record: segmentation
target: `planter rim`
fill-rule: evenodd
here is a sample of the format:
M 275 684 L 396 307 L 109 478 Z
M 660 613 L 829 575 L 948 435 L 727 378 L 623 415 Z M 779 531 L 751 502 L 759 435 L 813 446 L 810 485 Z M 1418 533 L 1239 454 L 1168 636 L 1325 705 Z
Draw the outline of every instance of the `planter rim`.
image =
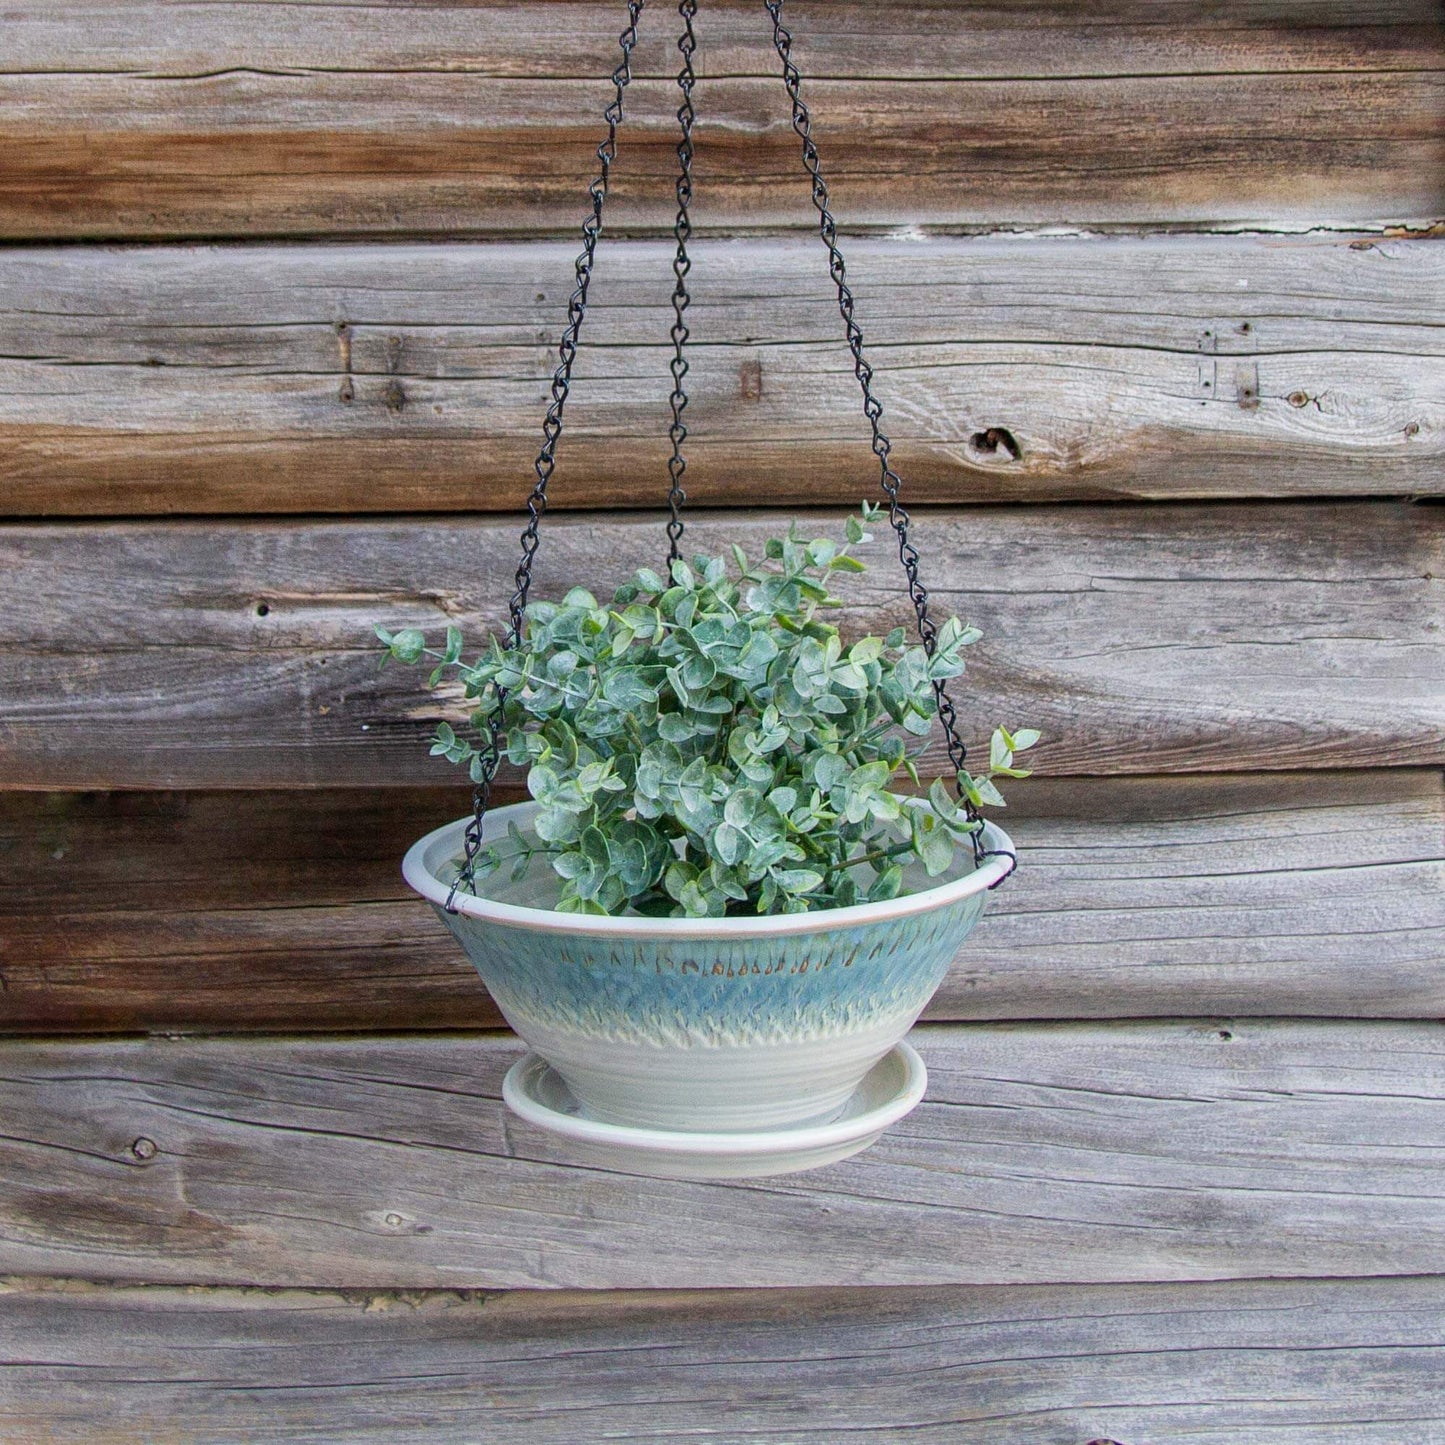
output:
M 1007 858 L 990 858 L 981 866 L 954 880 L 888 900 L 802 913 L 720 918 L 656 918 L 630 915 L 606 916 L 559 912 L 458 893 L 455 908 L 462 915 L 526 930 L 588 936 L 686 940 L 793 935 L 875 924 L 937 909 L 991 888 L 1009 872 Z M 426 864 L 426 855 L 443 843 L 449 860 L 461 851 L 469 816 L 436 828 L 413 844 L 403 859 L 403 877 L 413 889 L 438 907 L 445 906 L 451 887 L 436 876 Z M 521 824 L 537 810 L 536 801 L 525 801 L 489 811 L 485 835 L 492 838 L 509 820 Z M 1011 839 L 997 824 L 986 822 L 983 839 L 990 849 L 1014 850 Z

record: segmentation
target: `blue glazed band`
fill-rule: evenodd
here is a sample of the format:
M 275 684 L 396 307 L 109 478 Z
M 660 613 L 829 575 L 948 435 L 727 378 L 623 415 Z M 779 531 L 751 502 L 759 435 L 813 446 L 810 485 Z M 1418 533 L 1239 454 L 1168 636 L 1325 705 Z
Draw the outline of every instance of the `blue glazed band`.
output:
M 541 933 L 437 909 L 505 1013 L 529 1016 L 563 1031 L 659 1045 L 766 1043 L 847 1033 L 883 1018 L 920 1011 L 941 982 L 954 955 L 985 907 L 986 894 L 975 894 L 938 910 L 859 926 L 770 937 L 676 941 Z

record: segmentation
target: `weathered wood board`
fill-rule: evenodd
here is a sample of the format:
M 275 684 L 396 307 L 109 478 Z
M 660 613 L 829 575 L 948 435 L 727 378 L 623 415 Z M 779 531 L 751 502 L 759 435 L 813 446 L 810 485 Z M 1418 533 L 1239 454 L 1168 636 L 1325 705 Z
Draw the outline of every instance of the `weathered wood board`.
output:
M 545 1287 L 650 1288 L 865 1284 L 1022 1283 L 1437 1273 L 1444 1269 L 1445 1026 L 1438 1023 L 1205 1021 L 931 1026 L 915 1033 L 931 1072 L 928 1100 L 863 1156 L 807 1174 L 724 1185 L 660 1181 L 569 1164 L 563 1147 L 505 1114 L 499 1098 L 502 1073 L 519 1049 L 507 1035 L 382 1037 L 340 1041 L 11 1042 L 0 1045 L 0 1271 L 165 1282 L 468 1288 Z
M 810 73 L 837 78 L 990 78 L 1303 72 L 1402 71 L 1438 68 L 1441 22 L 1434 0 L 1373 0 L 1367 11 L 1349 0 L 1217 0 L 1205 7 L 1187 0 L 1014 0 L 1006 6 L 965 0 L 924 0 L 891 6 L 886 19 L 867 0 L 810 0 L 785 6 L 788 21 L 811 56 Z M 81 71 L 194 78 L 198 72 L 244 68 L 365 74 L 374 71 L 438 72 L 479 77 L 601 79 L 611 72 L 626 7 L 615 0 L 483 0 L 462 6 L 434 0 L 346 9 L 310 0 L 230 0 L 221 8 L 204 0 L 169 0 L 164 6 L 123 0 L 16 0 L 7 12 L 7 49 L 14 69 L 37 74 Z M 708 0 L 695 26 L 700 42 L 694 65 L 701 78 L 775 74 L 768 23 L 755 0 Z M 676 75 L 675 14 L 665 5 L 648 4 L 634 54 L 634 75 L 653 78 Z
M 959 703 L 966 736 L 979 739 L 997 722 L 1043 728 L 1036 766 L 1047 774 L 1435 765 L 1445 760 L 1444 509 L 1400 504 L 960 509 L 916 516 L 925 579 L 941 612 L 957 610 L 985 631 Z M 449 622 L 478 637 L 512 592 L 515 520 L 414 520 L 13 525 L 0 532 L 0 757 L 7 786 L 61 788 L 422 784 L 449 781 L 455 772 L 422 746 L 437 716 L 464 716 L 458 695 L 428 693 L 418 669 L 379 668 L 372 623 L 426 626 L 438 639 Z M 663 556 L 660 521 L 634 515 L 550 518 L 535 595 L 581 581 L 605 591 L 643 561 Z M 853 580 L 841 625 L 851 632 L 911 622 L 910 608 L 883 541 L 876 540 L 869 574 Z M 758 556 L 764 539 L 787 525 L 777 514 L 697 514 L 687 542 L 714 552 L 737 540 Z M 839 516 L 808 516 L 816 531 L 842 530 Z
M 249 5 L 154 7 L 84 5 L 61 21 L 54 6 L 17 6 L 18 45 L 0 84 L 0 235 L 10 238 L 519 232 L 563 227 L 590 177 L 621 6 L 379 6 L 351 41 L 351 10 L 311 27 L 318 6 Z M 1436 217 L 1444 208 L 1445 26 L 1420 3 L 1362 24 L 1339 7 L 1222 6 L 1202 20 L 1177 3 L 1160 13 L 1141 7 L 1030 6 L 986 11 L 976 44 L 973 7 L 831 5 L 791 17 L 807 91 L 841 216 L 850 224 L 1229 220 L 1299 225 Z M 697 218 L 704 228 L 809 222 L 798 150 L 761 7 L 711 9 L 701 19 L 703 79 L 697 89 Z M 648 17 L 654 31 L 631 87 L 611 214 L 622 227 L 671 222 L 676 120 L 671 17 Z
M 1220 1014 L 1438 1018 L 1445 1014 L 1445 803 L 1438 772 L 1398 772 L 1040 780 L 1016 788 L 1004 819 L 1023 852 L 1023 873 L 997 894 L 929 1010 L 932 1020 L 1178 1015 L 1205 1008 Z M 460 1028 L 498 1025 L 499 1016 L 464 956 L 398 876 L 400 855 L 419 834 L 465 810 L 464 791 L 454 788 L 246 793 L 0 793 L 0 1030 L 49 1032 Z
M 206 1290 L 15 1281 L 0 1296 L 0 1363 L 6 1369 L 0 1435 L 19 1441 L 114 1443 L 354 1440 L 390 1444 L 505 1440 L 510 1445 L 575 1445 L 603 1440 L 817 1442 L 847 1437 L 951 1445 L 974 1437 L 1023 1445 L 1142 1440 L 1234 1445 L 1266 1439 L 1278 1445 L 1431 1445 L 1445 1434 L 1445 1284 L 1423 1279 L 999 1289 L 963 1288 L 554 1295 Z
M 850 271 L 907 493 L 914 501 L 1440 493 L 1445 466 L 1445 244 L 1380 238 L 1178 237 L 864 240 L 849 244 Z M 529 487 L 577 246 L 541 243 L 19 249 L 0 256 L 0 509 L 16 515 L 518 509 Z M 876 486 L 876 471 L 820 243 L 801 238 L 699 242 L 692 277 L 687 490 L 696 503 L 845 504 Z M 664 495 L 672 253 L 662 243 L 621 242 L 600 260 L 553 498 L 561 506 L 645 506 Z

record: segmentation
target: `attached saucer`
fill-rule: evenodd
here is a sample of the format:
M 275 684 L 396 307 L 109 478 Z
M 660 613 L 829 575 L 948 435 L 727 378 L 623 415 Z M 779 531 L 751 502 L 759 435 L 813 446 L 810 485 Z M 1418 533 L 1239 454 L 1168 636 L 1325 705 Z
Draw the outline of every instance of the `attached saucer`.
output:
M 698 1132 L 640 1128 L 606 1123 L 586 1117 L 560 1077 L 540 1056 L 528 1053 L 508 1070 L 502 1087 L 506 1105 L 528 1123 L 569 1140 L 569 1154 L 581 1163 L 622 1172 L 660 1177 L 702 1179 L 748 1178 L 801 1171 L 845 1159 L 874 1143 L 886 1127 L 910 1112 L 924 1096 L 928 1077 L 922 1059 L 910 1045 L 902 1041 L 869 1072 L 838 1118 L 828 1124 L 742 1132 Z

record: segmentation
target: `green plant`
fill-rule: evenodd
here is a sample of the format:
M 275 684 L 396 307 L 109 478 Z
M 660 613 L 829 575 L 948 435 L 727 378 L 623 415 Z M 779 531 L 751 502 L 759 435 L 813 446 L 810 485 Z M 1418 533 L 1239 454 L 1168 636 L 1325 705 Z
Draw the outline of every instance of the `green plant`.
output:
M 900 772 L 918 787 L 917 756 L 937 714 L 932 682 L 964 672 L 963 652 L 980 634 L 952 617 L 941 625 L 933 655 L 905 642 L 904 629 L 847 644 L 818 614 L 840 604 L 826 585 L 832 575 L 865 570 L 850 549 L 871 539 L 864 527 L 876 508 L 847 519 L 846 541 L 772 539 L 758 567 L 734 546 L 735 576 L 721 556 L 674 562 L 668 579 L 644 567 L 604 606 L 587 590 L 574 587 L 561 602 L 530 603 L 519 647 L 509 651 L 497 637 L 475 663 L 461 662 L 461 632 L 449 628 L 444 651 L 429 649 L 420 630 L 377 631 L 390 657 L 410 664 L 433 658 L 432 686 L 454 673 L 478 705 L 471 721 L 484 729 L 498 687 L 505 690 L 505 754 L 528 768 L 528 788 L 539 805 L 529 838 L 513 825 L 507 841 L 478 855 L 477 878 L 508 865 L 519 878 L 541 853 L 562 880 L 558 908 L 571 911 L 709 916 L 800 911 L 890 898 L 902 891 L 905 866 L 917 859 L 930 877 L 943 874 L 979 824 L 936 778 L 922 798 L 892 791 Z M 993 779 L 1028 776 L 1013 756 L 1038 740 L 1037 731 L 994 731 L 986 773 L 958 775 L 959 790 L 977 806 L 1003 804 Z M 479 751 L 442 722 L 431 751 L 481 772 Z

